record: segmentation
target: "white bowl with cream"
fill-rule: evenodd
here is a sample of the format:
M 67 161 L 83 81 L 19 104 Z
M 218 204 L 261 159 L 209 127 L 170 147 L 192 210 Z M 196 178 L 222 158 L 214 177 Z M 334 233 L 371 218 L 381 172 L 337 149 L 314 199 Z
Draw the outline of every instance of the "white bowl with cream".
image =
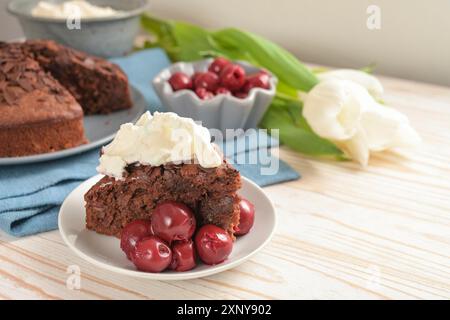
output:
M 45 1 L 39 0 L 13 0 L 8 5 L 8 11 L 18 18 L 27 39 L 50 39 L 82 51 L 101 57 L 115 57 L 124 55 L 132 50 L 135 38 L 139 31 L 140 25 L 140 15 L 148 8 L 148 2 L 144 0 L 130 0 L 126 1 L 116 0 L 49 0 Z

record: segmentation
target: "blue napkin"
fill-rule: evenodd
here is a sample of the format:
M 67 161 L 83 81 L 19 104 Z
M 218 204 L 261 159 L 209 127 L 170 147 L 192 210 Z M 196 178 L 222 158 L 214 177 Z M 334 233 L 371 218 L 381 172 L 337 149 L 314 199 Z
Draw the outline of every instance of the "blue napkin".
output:
M 16 236 L 23 236 L 56 229 L 58 212 L 61 204 L 68 194 L 83 181 L 96 174 L 96 167 L 98 163 L 99 150 L 95 149 L 72 157 L 46 162 L 33 164 L 12 166 L 0 166 L 0 228 L 10 234 Z M 236 138 L 234 142 L 228 141 L 220 145 L 224 153 L 239 171 L 244 176 L 262 186 L 298 179 L 300 175 L 282 161 L 271 155 L 270 148 L 278 146 L 278 141 L 268 136 L 263 132 L 257 132 Z M 159 107 L 160 103 L 151 85 L 151 81 L 159 71 L 171 64 L 163 50 L 157 49 L 151 49 L 135 53 L 129 56 L 112 60 L 121 66 L 128 76 L 131 83 L 142 92 L 149 106 L 149 111 L 164 110 Z M 252 159 L 252 164 L 243 164 L 245 159 Z M 265 174 L 263 172 L 274 173 L 270 170 L 275 170 L 276 174 Z

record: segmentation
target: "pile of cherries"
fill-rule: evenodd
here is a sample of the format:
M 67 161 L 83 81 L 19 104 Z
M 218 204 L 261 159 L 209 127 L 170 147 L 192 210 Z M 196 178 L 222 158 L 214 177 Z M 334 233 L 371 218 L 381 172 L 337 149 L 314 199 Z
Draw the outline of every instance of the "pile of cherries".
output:
M 207 100 L 221 94 L 228 95 L 232 95 L 238 98 L 246 98 L 251 89 L 256 88 L 270 89 L 270 75 L 265 71 L 261 71 L 255 74 L 247 75 L 244 69 L 239 64 L 234 64 L 225 58 L 219 57 L 214 60 L 209 66 L 207 72 L 196 72 L 191 77 L 182 72 L 175 73 L 169 78 L 169 83 L 174 91 L 183 90 L 193 90 L 200 99 Z
M 209 265 L 219 264 L 227 259 L 233 248 L 233 241 L 228 232 L 217 226 L 211 224 L 203 225 L 196 231 L 196 219 L 191 209 L 182 203 L 174 202 L 165 202 L 155 207 L 150 220 L 136 220 L 130 223 L 122 230 L 120 246 L 127 256 L 139 270 L 147 272 L 161 272 L 168 268 L 175 271 L 187 271 L 196 267 L 199 257 L 202 262 Z M 235 235 L 243 235 L 248 233 L 253 225 L 255 212 L 253 204 L 242 198 L 240 202 L 240 221 L 235 231 Z

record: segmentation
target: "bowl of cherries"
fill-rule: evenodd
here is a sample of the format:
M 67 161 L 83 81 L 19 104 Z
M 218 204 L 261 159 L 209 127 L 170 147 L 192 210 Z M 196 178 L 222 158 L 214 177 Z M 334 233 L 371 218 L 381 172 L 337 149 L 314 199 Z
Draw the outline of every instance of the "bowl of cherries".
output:
M 139 271 L 157 273 L 165 271 L 180 272 L 188 271 L 196 268 L 199 264 L 216 265 L 226 261 L 233 249 L 233 239 L 226 230 L 212 224 L 197 225 L 195 215 L 191 209 L 184 204 L 179 202 L 168 201 L 160 204 L 155 208 L 150 219 L 141 219 L 135 220 L 126 225 L 121 233 L 120 246 L 123 252 Z M 254 205 L 242 197 L 239 204 L 240 208 L 240 221 L 233 234 L 238 237 L 247 234 L 253 226 L 255 217 Z
M 228 129 L 247 129 L 256 127 L 270 104 L 275 94 L 277 79 L 269 71 L 255 67 L 245 62 L 233 62 L 221 57 L 213 59 L 207 59 L 191 63 L 185 62 L 176 63 L 160 72 L 153 80 L 153 85 L 164 106 L 170 111 L 185 117 L 189 117 L 202 122 L 202 125 L 208 128 L 220 129 L 225 135 Z

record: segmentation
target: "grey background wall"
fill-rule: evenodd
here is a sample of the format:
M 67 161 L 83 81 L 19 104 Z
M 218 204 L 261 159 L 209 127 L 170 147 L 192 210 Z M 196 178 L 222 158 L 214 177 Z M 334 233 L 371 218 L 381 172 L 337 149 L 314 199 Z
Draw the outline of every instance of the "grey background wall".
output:
M 0 0 L 0 40 L 10 40 L 22 36 L 22 33 L 19 25 L 15 18 L 9 16 L 6 10 L 6 6 L 9 0 Z
M 284 46 L 305 61 L 340 67 L 361 67 L 376 62 L 378 73 L 450 86 L 450 0 L 413 1 L 403 0 L 265 0 L 150 0 L 152 13 L 162 17 L 186 20 L 211 28 L 234 26 L 261 34 Z M 20 36 L 20 29 L 13 19 L 9 18 L 3 9 L 8 0 L 0 0 L 0 39 L 5 40 Z M 369 30 L 365 24 L 369 15 L 366 12 L 368 5 L 377 5 L 381 11 L 381 28 L 377 30 Z

